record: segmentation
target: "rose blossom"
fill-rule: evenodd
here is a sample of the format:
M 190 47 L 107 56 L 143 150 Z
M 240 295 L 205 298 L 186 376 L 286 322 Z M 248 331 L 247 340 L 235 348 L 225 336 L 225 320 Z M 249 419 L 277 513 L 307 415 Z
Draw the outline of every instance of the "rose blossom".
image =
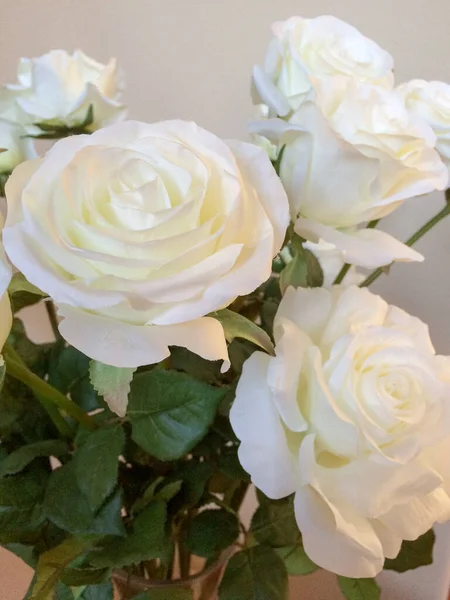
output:
M 36 123 L 44 123 L 50 125 L 73 127 L 79 126 L 86 119 L 90 106 L 92 106 L 94 122 L 87 128 L 92 131 L 106 125 L 123 119 L 125 115 L 125 108 L 121 101 L 123 86 L 123 78 L 118 69 L 116 59 L 111 59 L 107 65 L 98 62 L 84 54 L 81 50 L 77 50 L 71 55 L 64 50 L 54 50 L 37 58 L 20 58 L 16 84 L 6 84 L 0 92 L 0 116 L 16 121 L 25 126 L 31 126 Z
M 274 324 L 276 356 L 255 352 L 245 363 L 230 416 L 233 429 L 240 440 L 239 459 L 256 486 L 273 500 L 295 493 L 295 513 L 306 553 L 319 566 L 347 577 L 374 577 L 383 567 L 384 559 L 396 557 L 403 540 L 414 540 L 433 526 L 450 518 L 450 472 L 447 467 L 450 443 L 450 358 L 436 355 L 425 324 L 363 288 L 335 286 L 332 290 L 289 288 L 279 307 Z
M 68 342 L 92 358 L 117 367 L 132 367 L 159 362 L 169 355 L 169 345 L 183 346 L 210 360 L 228 359 L 223 329 L 219 321 L 205 315 L 227 306 L 238 296 L 252 292 L 270 276 L 273 257 L 281 247 L 289 221 L 288 202 L 282 186 L 267 156 L 256 146 L 238 142 L 225 142 L 194 124 L 182 121 L 167 121 L 150 125 L 134 121 L 114 125 L 89 135 L 75 136 L 61 140 L 42 158 L 22 164 L 12 174 L 6 188 L 8 215 L 4 233 L 4 244 L 10 259 L 29 281 L 47 293 L 59 307 L 61 333 Z
M 293 110 L 297 110 L 312 88 L 312 81 L 336 75 L 342 75 L 389 88 L 393 86 L 393 60 L 389 53 L 382 49 L 373 41 L 361 34 L 357 29 L 333 16 L 321 16 L 311 19 L 294 16 L 285 21 L 274 23 L 273 28 L 274 37 L 269 46 L 264 69 L 255 66 L 253 74 L 253 96 L 256 104 L 264 103 L 268 106 L 273 116 L 285 116 Z
M 428 82 L 421 80 L 414 80 L 398 87 L 397 90 L 403 98 L 408 109 L 414 114 L 422 118 L 430 125 L 437 137 L 436 148 L 445 164 L 450 168 L 450 85 L 439 81 Z
M 250 131 L 269 138 L 284 147 L 279 173 L 289 197 L 292 219 L 296 220 L 295 231 L 312 242 L 323 240 L 342 252 L 347 263 L 373 268 L 388 264 L 395 260 L 421 260 L 422 256 L 382 231 L 371 229 L 358 229 L 361 224 L 387 216 L 409 198 L 447 188 L 448 172 L 435 148 L 436 136 L 426 122 L 408 111 L 398 93 L 340 77 L 335 77 L 317 85 L 316 91 L 287 122 L 280 119 L 270 119 L 250 123 Z

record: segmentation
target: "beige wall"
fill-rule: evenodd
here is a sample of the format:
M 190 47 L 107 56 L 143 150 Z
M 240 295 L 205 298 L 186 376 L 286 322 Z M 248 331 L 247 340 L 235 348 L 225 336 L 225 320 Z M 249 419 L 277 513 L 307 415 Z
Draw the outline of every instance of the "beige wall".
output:
M 414 77 L 439 78 L 450 82 L 450 0 L 216 0 L 215 0 L 0 0 L 0 80 L 11 80 L 18 57 L 37 55 L 56 47 L 71 49 L 80 47 L 89 54 L 101 60 L 117 55 L 127 75 L 127 99 L 131 117 L 149 121 L 176 117 L 191 119 L 223 136 L 244 138 L 246 119 L 250 115 L 249 80 L 252 64 L 263 59 L 271 22 L 295 14 L 309 16 L 330 13 L 349 21 L 390 51 L 396 59 L 396 73 L 399 81 Z M 387 297 L 429 322 L 438 351 L 450 351 L 450 220 L 438 228 L 433 236 L 423 241 L 418 248 L 428 257 L 422 266 L 398 266 L 377 288 Z M 432 569 L 424 569 L 412 577 L 385 577 L 385 600 L 443 600 L 448 581 L 446 573 L 450 535 L 440 531 L 438 564 Z M 443 200 L 437 196 L 413 201 L 411 210 L 400 211 L 387 221 L 391 230 L 406 238 Z M 0 600 L 18 600 L 21 594 L 11 597 L 4 587 L 9 577 L 17 576 L 0 557 Z M 323 588 L 321 592 L 307 594 L 310 600 L 332 600 L 336 594 Z

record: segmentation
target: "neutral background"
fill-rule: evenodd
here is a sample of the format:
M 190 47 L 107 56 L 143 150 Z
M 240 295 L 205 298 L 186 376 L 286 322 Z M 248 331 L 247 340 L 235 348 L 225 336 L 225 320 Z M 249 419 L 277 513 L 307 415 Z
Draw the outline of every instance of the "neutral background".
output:
M 54 48 L 80 49 L 103 62 L 113 55 L 118 58 L 126 74 L 127 84 L 126 100 L 131 118 L 152 121 L 175 117 L 193 120 L 225 137 L 246 138 L 246 120 L 251 114 L 249 84 L 252 65 L 263 60 L 272 22 L 297 14 L 310 17 L 326 14 L 333 14 L 350 22 L 393 54 L 396 62 L 396 77 L 399 82 L 412 78 L 442 79 L 450 82 L 450 4 L 446 0 L 226 0 L 0 0 L 0 81 L 13 81 L 17 59 L 21 56 L 36 56 Z M 450 221 L 441 225 L 417 247 L 427 258 L 423 265 L 397 266 L 376 287 L 387 299 L 398 304 L 428 322 L 438 351 L 450 354 Z M 422 569 L 410 576 L 382 575 L 383 600 L 444 600 L 448 587 L 450 564 L 450 530 L 440 528 L 435 566 Z M 436 195 L 414 201 L 386 221 L 386 228 L 404 239 L 443 203 L 442 196 Z M 0 600 L 18 600 L 22 598 L 26 575 L 21 589 L 17 589 L 18 570 L 0 555 Z M 333 600 L 339 596 L 326 583 L 322 587 L 304 594 L 308 600 Z M 292 597 L 302 598 L 299 592 Z

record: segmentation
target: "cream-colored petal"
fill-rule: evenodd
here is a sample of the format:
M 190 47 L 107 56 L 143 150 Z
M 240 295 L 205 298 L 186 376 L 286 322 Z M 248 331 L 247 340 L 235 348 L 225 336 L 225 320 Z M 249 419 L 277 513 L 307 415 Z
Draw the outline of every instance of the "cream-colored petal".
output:
M 392 236 L 379 230 L 369 229 L 364 229 L 352 231 L 341 231 L 320 223 L 300 217 L 295 224 L 295 232 L 313 242 L 323 240 L 342 252 L 345 263 L 372 269 L 391 264 L 396 261 L 416 261 L 420 262 L 424 260 L 423 256 L 416 251 L 397 240 Z
M 271 359 L 268 355 L 256 351 L 244 364 L 243 371 L 238 383 L 235 399 L 230 412 L 230 421 L 236 435 L 242 441 L 239 450 L 239 459 L 243 467 L 251 476 L 253 483 L 268 496 L 275 499 L 281 498 L 290 494 L 296 489 L 298 478 L 296 456 L 296 450 L 289 447 L 280 415 L 277 410 L 270 391 L 266 383 L 267 373 Z
M 170 346 L 180 346 L 186 348 L 208 360 L 223 360 L 225 369 L 229 365 L 227 348 L 222 325 L 215 319 L 206 317 L 178 325 L 163 326 L 149 325 L 138 326 L 106 318 L 66 305 L 60 305 L 58 312 L 63 318 L 59 325 L 60 333 L 68 342 L 91 358 L 108 365 L 133 368 L 160 362 L 170 355 Z
M 289 211 L 289 205 L 286 193 L 266 153 L 255 145 L 234 141 L 227 141 L 235 157 L 242 176 L 247 186 L 253 186 L 258 199 L 263 207 L 273 226 L 274 236 L 273 257 L 279 251 L 283 243 L 290 220 Z

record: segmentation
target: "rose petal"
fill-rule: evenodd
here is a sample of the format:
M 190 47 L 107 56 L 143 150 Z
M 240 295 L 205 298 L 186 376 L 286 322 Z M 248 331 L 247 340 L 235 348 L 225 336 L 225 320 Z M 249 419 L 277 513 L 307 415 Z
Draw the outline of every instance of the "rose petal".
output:
M 300 217 L 295 224 L 296 233 L 314 242 L 321 240 L 331 244 L 343 253 L 345 263 L 372 269 L 391 264 L 395 261 L 423 261 L 424 257 L 416 251 L 397 240 L 392 236 L 379 230 L 369 229 L 363 229 L 351 232 L 343 232 L 323 224 Z
M 230 412 L 230 422 L 236 435 L 242 441 L 239 450 L 239 460 L 246 471 L 250 473 L 253 483 L 270 498 L 278 499 L 289 495 L 296 489 L 298 476 L 295 455 L 288 446 L 285 433 L 280 416 L 276 408 L 268 388 L 265 384 L 265 377 L 271 360 L 269 356 L 256 351 L 244 364 L 242 377 L 239 381 L 234 402 Z
M 186 348 L 208 360 L 223 360 L 225 371 L 229 365 L 227 347 L 222 326 L 216 319 L 206 317 L 181 324 L 168 326 L 147 325 L 138 326 L 103 317 L 66 305 L 60 305 L 58 312 L 63 318 L 59 325 L 59 329 L 65 340 L 91 358 L 111 366 L 135 368 L 141 366 L 160 362 L 170 355 L 169 346 L 180 346 Z

